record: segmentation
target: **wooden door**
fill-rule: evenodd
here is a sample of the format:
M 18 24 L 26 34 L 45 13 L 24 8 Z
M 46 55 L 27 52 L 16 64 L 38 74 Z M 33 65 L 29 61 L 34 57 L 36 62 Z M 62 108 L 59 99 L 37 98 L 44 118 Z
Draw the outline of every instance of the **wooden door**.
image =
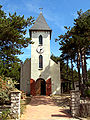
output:
M 42 80 L 41 83 L 41 95 L 46 95 L 46 84 L 45 80 Z
M 50 95 L 51 93 L 51 78 L 47 80 L 46 83 L 46 95 Z
M 41 95 L 41 79 L 40 79 L 36 81 L 36 86 L 35 84 L 36 91 L 36 95 Z

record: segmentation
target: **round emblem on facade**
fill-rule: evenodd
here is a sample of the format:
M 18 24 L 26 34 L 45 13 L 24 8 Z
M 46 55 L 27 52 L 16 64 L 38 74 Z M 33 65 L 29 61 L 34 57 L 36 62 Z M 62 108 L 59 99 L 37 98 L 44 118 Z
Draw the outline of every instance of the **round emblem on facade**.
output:
M 45 51 L 44 50 L 43 46 L 38 46 L 36 50 L 36 51 L 41 54 Z

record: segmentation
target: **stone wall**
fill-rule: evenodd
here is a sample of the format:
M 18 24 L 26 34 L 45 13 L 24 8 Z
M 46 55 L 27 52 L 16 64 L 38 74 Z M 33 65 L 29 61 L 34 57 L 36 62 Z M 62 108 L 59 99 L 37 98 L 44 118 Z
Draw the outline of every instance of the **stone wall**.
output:
M 20 118 L 20 99 L 21 93 L 18 91 L 14 91 L 12 92 L 11 93 L 11 111 L 10 115 L 11 113 L 11 118 L 14 119 L 18 119 L 19 120 Z
M 73 90 L 70 92 L 71 98 L 70 105 L 71 115 L 74 117 L 79 116 L 80 104 L 80 92 L 78 91 Z
M 71 98 L 70 105 L 71 115 L 74 117 L 90 117 L 90 99 L 82 98 L 84 99 L 80 100 L 80 91 L 77 91 L 73 90 L 70 92 Z

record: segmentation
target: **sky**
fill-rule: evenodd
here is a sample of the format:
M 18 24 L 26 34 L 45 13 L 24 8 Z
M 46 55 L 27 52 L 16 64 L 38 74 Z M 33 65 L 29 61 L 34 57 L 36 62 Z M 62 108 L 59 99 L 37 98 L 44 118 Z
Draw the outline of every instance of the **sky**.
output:
M 89 9 L 90 9 L 90 0 L 0 0 L 0 4 L 4 7 L 2 9 L 8 14 L 9 12 L 13 14 L 15 11 L 17 14 L 18 15 L 24 15 L 26 19 L 27 18 L 31 16 L 32 16 L 36 19 L 39 15 L 40 11 L 39 8 L 43 8 L 43 16 L 45 17 L 46 21 L 51 29 L 52 29 L 52 36 L 50 41 L 50 45 L 51 55 L 52 53 L 56 56 L 59 56 L 61 53 L 60 49 L 59 51 L 60 46 L 59 46 L 58 42 L 55 42 L 55 38 L 58 38 L 58 36 L 65 33 L 64 25 L 65 26 L 73 26 L 74 20 L 77 16 L 77 10 L 78 12 L 81 8 L 83 12 L 84 12 Z M 25 53 L 19 56 L 18 57 L 23 61 L 25 61 L 26 58 L 30 58 L 31 56 L 31 45 L 30 45 L 26 48 L 21 50 Z M 90 66 L 90 60 L 87 61 L 88 63 L 87 67 L 89 70 Z M 28 27 L 26 37 L 29 37 L 29 31 L 30 27 L 29 29 Z

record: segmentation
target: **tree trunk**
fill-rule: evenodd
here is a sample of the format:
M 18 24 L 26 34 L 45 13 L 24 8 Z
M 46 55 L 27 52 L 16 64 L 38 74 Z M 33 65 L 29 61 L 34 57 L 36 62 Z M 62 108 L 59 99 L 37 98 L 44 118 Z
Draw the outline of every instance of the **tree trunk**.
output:
M 82 77 L 83 83 L 85 86 L 85 74 L 84 61 L 84 50 L 82 50 L 81 53 L 81 57 L 82 69 Z
M 81 51 L 81 56 L 82 68 L 82 77 L 83 81 L 82 90 L 82 95 L 84 98 L 85 94 L 85 90 L 87 89 L 85 84 L 86 82 L 86 78 L 87 80 L 86 75 L 86 63 L 85 52 L 84 47 Z
M 81 81 L 80 68 L 80 51 L 78 51 L 77 60 L 77 66 L 78 72 L 79 84 L 79 90 L 81 90 Z
M 85 80 L 87 83 L 87 69 L 86 60 L 85 51 L 84 54 L 84 68 Z
M 68 57 L 67 59 L 67 81 L 68 79 Z M 70 90 L 71 89 L 69 84 L 68 82 L 67 89 Z
M 67 59 L 67 80 L 68 78 L 68 57 Z
M 72 57 L 71 59 L 71 63 L 72 75 L 72 89 L 75 89 L 74 84 L 73 73 L 73 68 Z

